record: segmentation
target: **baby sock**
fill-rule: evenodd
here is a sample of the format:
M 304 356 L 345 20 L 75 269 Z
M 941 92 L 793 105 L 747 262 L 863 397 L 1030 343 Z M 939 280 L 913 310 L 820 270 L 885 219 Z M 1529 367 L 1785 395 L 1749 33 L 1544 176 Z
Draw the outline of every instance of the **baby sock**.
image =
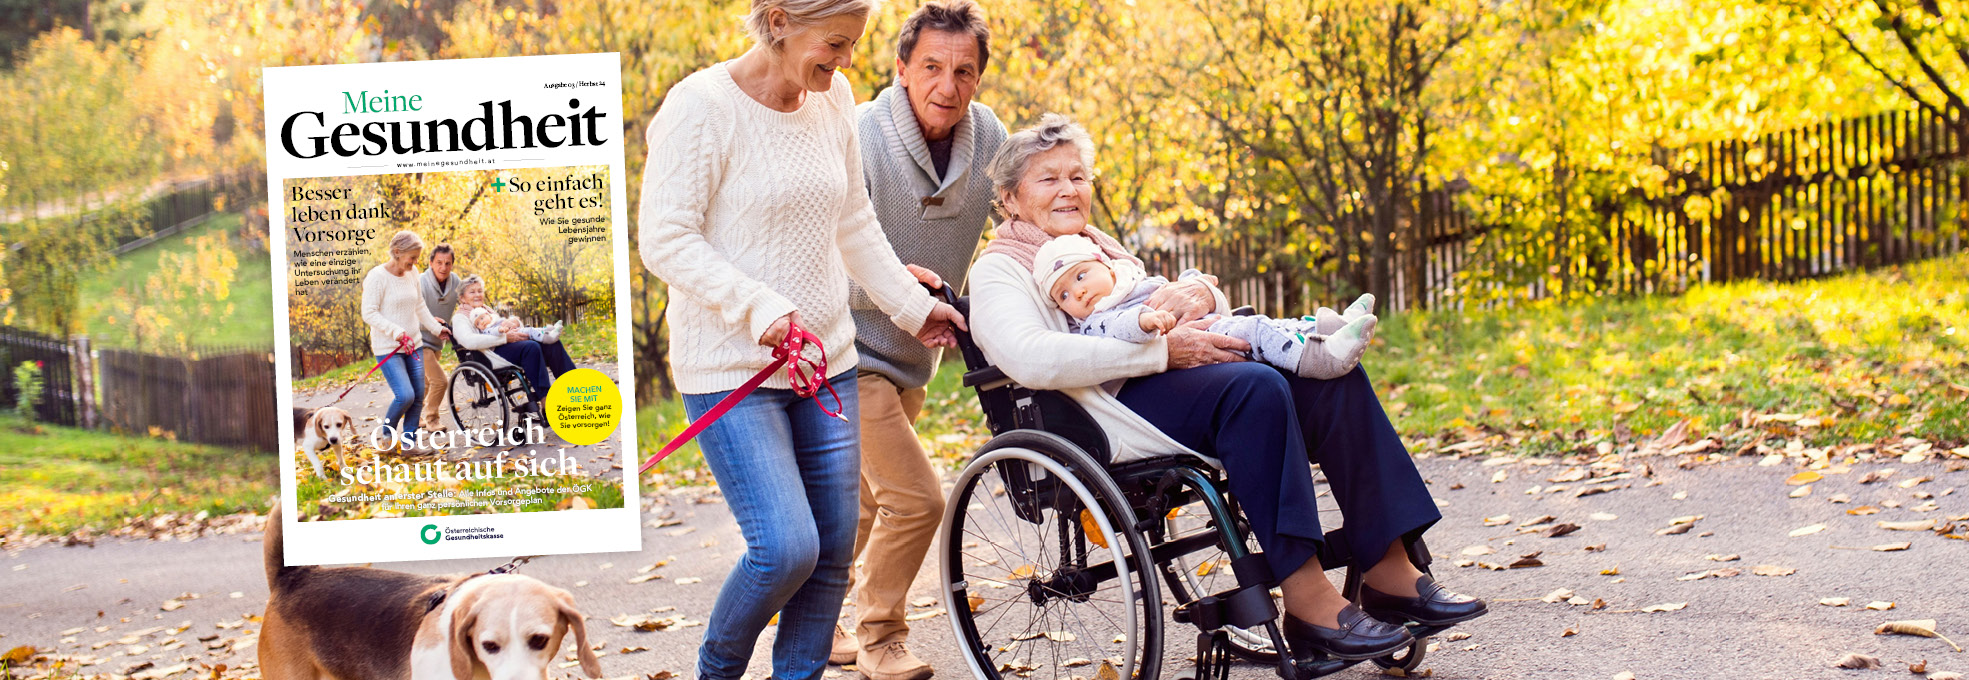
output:
M 1340 377 L 1353 370 L 1366 349 L 1374 327 L 1379 319 L 1370 313 L 1352 320 L 1333 333 L 1321 338 L 1308 337 L 1309 342 L 1300 357 L 1296 372 L 1299 376 L 1316 379 L 1332 379 Z M 1318 343 L 1320 347 L 1314 348 L 1313 343 Z
M 1315 311 L 1314 320 L 1317 324 L 1317 329 L 1320 334 L 1329 335 L 1339 331 L 1346 324 L 1366 315 L 1372 314 L 1375 301 L 1373 294 L 1363 294 L 1347 307 L 1344 312 L 1336 312 L 1330 308 L 1321 306 Z M 1369 337 L 1373 335 L 1370 330 Z

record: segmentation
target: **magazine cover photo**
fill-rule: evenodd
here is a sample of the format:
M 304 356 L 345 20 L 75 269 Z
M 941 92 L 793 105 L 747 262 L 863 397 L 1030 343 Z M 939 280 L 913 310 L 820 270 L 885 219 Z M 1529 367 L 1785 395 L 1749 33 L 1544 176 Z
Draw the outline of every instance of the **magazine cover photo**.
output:
M 289 253 L 288 284 L 295 431 L 293 472 L 299 521 L 330 521 L 623 507 L 620 420 L 608 166 L 565 167 L 291 179 L 285 182 Z M 414 284 L 417 296 L 390 295 L 392 285 Z M 423 390 L 403 389 L 421 375 Z

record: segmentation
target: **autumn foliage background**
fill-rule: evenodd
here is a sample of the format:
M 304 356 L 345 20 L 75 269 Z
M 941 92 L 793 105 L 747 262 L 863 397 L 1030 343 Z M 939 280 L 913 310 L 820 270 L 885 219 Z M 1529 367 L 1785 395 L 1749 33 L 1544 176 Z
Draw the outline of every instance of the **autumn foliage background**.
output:
M 1609 286 L 1594 265 L 1615 248 L 1604 224 L 1632 201 L 1679 195 L 1675 150 L 1885 112 L 1924 111 L 1944 121 L 1954 150 L 1969 133 L 1969 4 L 1936 0 L 1575 0 L 1517 3 L 1466 0 L 1266 2 L 1247 0 L 989 0 L 994 55 L 978 97 L 1016 129 L 1048 111 L 1066 112 L 1091 129 L 1100 147 L 1096 224 L 1141 248 L 1236 241 L 1261 244 L 1240 267 L 1304 273 L 1305 299 L 1334 306 L 1362 292 L 1418 301 L 1394 254 L 1413 247 L 1415 206 L 1425 192 L 1454 187 L 1455 208 L 1486 228 L 1443 296 L 1389 316 L 1381 387 L 1407 436 L 1538 441 L 1553 450 L 1581 449 L 1692 419 L 1699 429 L 1764 413 L 1816 414 L 1821 421 L 1895 424 L 1807 434 L 1835 439 L 1920 435 L 1957 447 L 1969 442 L 1963 325 L 1969 324 L 1956 255 L 1911 273 L 1894 266 L 1798 287 L 1748 283 L 1658 299 Z M 143 227 L 139 200 L 174 180 L 263 174 L 262 66 L 613 51 L 622 55 L 629 202 L 637 204 L 647 124 L 673 82 L 750 46 L 739 25 L 748 2 L 660 0 L 0 0 L 0 101 L 0 233 L 12 246 L 1 260 L 0 322 L 60 334 L 120 332 L 147 349 L 195 346 L 201 325 L 260 318 L 267 310 L 238 304 L 240 291 L 263 288 L 265 209 L 255 197 L 216 199 L 237 224 L 149 274 L 88 300 L 83 291 L 120 271 L 111 247 Z M 665 371 L 664 285 L 635 263 L 632 291 L 639 397 L 656 405 L 675 392 Z M 890 81 L 895 32 L 914 2 L 887 2 L 871 20 L 850 76 L 864 101 Z M 478 188 L 465 185 L 419 197 L 434 217 L 464 209 Z M 1963 206 L 1946 204 L 1930 238 L 1959 247 Z M 1710 196 L 1691 196 L 1676 209 L 1711 213 Z M 1944 177 L 1963 182 L 1962 164 L 1950 164 Z

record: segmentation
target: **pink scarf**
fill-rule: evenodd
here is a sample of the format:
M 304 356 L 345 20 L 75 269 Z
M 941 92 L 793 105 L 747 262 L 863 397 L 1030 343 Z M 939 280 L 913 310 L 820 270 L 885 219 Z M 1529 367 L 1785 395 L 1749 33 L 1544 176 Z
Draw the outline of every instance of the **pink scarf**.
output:
M 1002 253 L 1010 256 L 1029 270 L 1033 268 L 1036 255 L 1040 247 L 1054 237 L 1032 223 L 1011 218 L 997 227 L 993 233 L 995 238 L 988 242 L 982 254 Z M 1089 225 L 1079 234 L 1092 240 L 1109 258 L 1123 260 L 1142 267 L 1142 261 L 1130 254 L 1119 242 Z

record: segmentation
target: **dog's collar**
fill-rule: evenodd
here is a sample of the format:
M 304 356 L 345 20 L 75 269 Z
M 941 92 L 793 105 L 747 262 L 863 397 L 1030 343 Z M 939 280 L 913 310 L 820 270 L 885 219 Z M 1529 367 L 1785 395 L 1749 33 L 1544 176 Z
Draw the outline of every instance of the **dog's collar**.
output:
M 496 575 L 514 572 L 522 565 L 527 563 L 536 556 L 523 556 L 515 558 L 507 563 L 489 570 L 470 575 L 451 588 L 443 589 L 432 594 L 429 598 L 426 608 L 426 614 L 436 610 L 444 603 L 454 589 L 461 587 L 470 580 L 484 576 Z

